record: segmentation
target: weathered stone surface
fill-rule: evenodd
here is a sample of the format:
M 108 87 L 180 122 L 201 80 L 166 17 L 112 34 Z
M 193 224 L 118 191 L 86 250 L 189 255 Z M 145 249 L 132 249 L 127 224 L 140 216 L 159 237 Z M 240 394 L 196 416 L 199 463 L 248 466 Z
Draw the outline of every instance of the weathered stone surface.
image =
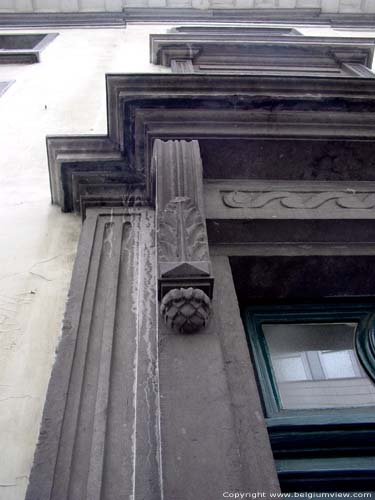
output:
M 246 218 L 257 219 L 332 219 L 375 219 L 375 187 L 373 182 L 348 181 L 344 182 L 326 181 L 280 181 L 242 180 L 240 181 L 206 181 L 204 190 L 207 218 L 228 219 Z
M 37 451 L 26 498 L 30 500 L 43 499 L 98 499 L 115 500 L 132 497 L 153 500 L 160 497 L 160 484 L 158 460 L 159 453 L 157 427 L 158 388 L 156 370 L 154 238 L 154 213 L 144 210 L 105 210 L 89 212 L 84 225 L 72 280 L 61 340 L 49 387 Z
M 164 498 L 189 500 L 222 498 L 224 492 L 249 491 L 277 492 L 279 488 L 258 394 L 239 311 L 227 257 L 219 257 L 214 260 L 214 271 L 221 286 L 215 286 L 213 302 L 213 317 L 205 332 L 192 335 L 173 335 L 164 323 L 159 321 L 159 363 L 161 418 L 162 459 Z

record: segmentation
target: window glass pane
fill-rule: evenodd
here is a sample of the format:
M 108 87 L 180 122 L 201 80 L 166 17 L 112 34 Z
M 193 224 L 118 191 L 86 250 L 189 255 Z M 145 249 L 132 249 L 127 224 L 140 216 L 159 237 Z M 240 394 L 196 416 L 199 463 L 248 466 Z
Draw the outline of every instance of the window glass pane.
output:
M 273 367 L 278 381 L 282 382 L 302 380 L 306 380 L 311 379 L 308 369 L 304 363 L 302 356 L 299 355 L 295 356 L 291 355 L 286 357 L 280 356 L 274 358 L 273 363 Z
M 353 378 L 361 376 L 358 372 L 358 363 L 356 359 L 351 356 L 355 353 L 351 350 L 344 350 L 342 351 L 328 351 L 319 353 L 319 357 L 325 374 L 325 378 L 329 379 L 340 378 Z
M 343 407 L 366 406 L 375 405 L 375 387 L 362 369 L 356 355 L 354 348 L 355 323 L 307 323 L 305 324 L 263 324 L 262 328 L 268 346 L 273 370 L 280 396 L 282 409 L 293 409 L 332 408 Z

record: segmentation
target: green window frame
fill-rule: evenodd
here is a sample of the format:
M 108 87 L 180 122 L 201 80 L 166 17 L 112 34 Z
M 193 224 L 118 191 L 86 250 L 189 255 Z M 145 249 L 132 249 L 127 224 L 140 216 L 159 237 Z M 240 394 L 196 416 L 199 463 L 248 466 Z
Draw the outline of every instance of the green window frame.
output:
M 258 386 L 260 390 L 264 413 L 281 486 L 283 491 L 308 491 L 312 492 L 331 491 L 375 491 L 375 406 L 360 407 L 308 409 L 283 409 L 280 398 L 267 343 L 262 328 L 262 324 L 319 323 L 349 322 L 358 324 L 355 334 L 355 349 L 363 367 L 372 381 L 375 381 L 375 363 L 374 304 L 318 304 L 308 305 L 249 307 L 244 310 L 244 322 L 250 354 L 256 371 Z

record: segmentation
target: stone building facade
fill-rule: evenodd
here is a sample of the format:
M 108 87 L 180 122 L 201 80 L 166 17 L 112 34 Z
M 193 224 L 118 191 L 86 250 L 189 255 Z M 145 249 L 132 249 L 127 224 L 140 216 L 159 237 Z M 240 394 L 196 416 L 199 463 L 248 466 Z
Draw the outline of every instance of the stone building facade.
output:
M 11 235 L 3 248 L 1 347 L 2 363 L 3 447 L 11 452 L 2 458 L 1 499 L 29 499 L 203 499 L 234 498 L 235 493 L 261 494 L 265 498 L 276 492 L 374 491 L 374 416 L 375 340 L 373 323 L 374 199 L 375 78 L 373 72 L 374 31 L 371 2 L 278 2 L 206 6 L 206 10 L 189 5 L 150 5 L 93 4 L 60 2 L 52 15 L 41 1 L 3 7 L 0 61 L 0 79 L 5 82 L 0 111 L 11 122 L 3 121 L 4 234 Z

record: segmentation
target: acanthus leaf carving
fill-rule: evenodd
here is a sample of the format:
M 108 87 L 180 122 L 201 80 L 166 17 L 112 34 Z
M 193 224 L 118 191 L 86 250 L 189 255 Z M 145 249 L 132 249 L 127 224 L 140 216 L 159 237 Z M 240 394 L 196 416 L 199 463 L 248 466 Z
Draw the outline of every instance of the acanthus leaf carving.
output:
M 158 248 L 159 256 L 159 261 L 194 261 L 209 260 L 208 246 L 206 232 L 204 222 L 198 210 L 193 204 L 190 198 L 186 197 L 176 197 L 168 203 L 159 219 L 159 244 Z

